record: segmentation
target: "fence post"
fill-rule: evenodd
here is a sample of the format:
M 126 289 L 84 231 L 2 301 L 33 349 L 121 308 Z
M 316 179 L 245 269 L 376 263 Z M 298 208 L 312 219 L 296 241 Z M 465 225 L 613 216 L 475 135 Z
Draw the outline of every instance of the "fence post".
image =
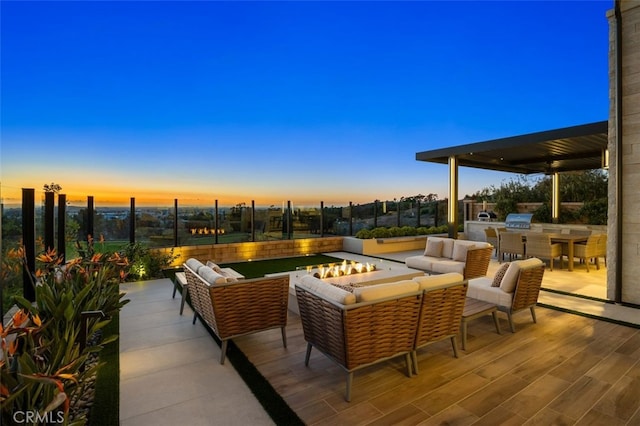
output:
M 215 228 L 214 243 L 218 245 L 219 227 L 219 218 L 218 205 L 218 201 L 216 198 L 214 208 L 214 224 Z
M 397 217 L 397 227 L 400 227 L 401 223 L 400 216 L 400 207 L 401 201 L 397 201 L 396 203 Z
M 135 240 L 136 240 L 135 236 L 136 222 L 136 216 L 135 209 L 136 211 L 135 202 L 135 197 L 131 197 L 130 200 L 130 210 L 129 233 L 129 238 L 130 244 L 135 244 Z
M 320 237 L 324 237 L 324 203 L 322 200 L 320 203 Z
M 291 202 L 289 199 L 287 202 L 287 216 L 286 214 L 287 222 L 287 239 L 292 239 L 292 213 Z
M 353 236 L 353 204 L 350 200 L 349 205 L 349 236 Z
M 35 289 L 32 283 L 32 275 L 35 271 L 35 190 L 32 188 L 22 188 L 22 228 L 23 242 L 25 253 L 25 264 L 23 267 L 23 297 L 31 302 L 35 301 Z
M 178 198 L 174 199 L 174 222 L 173 231 L 174 247 L 178 247 L 178 199 L 176 199 Z
M 255 243 L 255 200 L 251 200 L 251 214 L 250 218 L 251 222 L 251 241 Z
M 45 251 L 54 249 L 55 244 L 54 241 L 54 219 L 55 197 L 55 192 L 45 192 L 44 220 L 44 245 Z
M 66 256 L 66 194 L 58 194 L 58 229 L 57 248 L 58 254 L 64 263 Z
M 87 196 L 87 214 L 86 231 L 87 239 L 90 235 L 93 239 L 94 235 L 94 196 Z
M 379 200 L 375 200 L 374 203 L 374 218 L 373 227 L 375 228 L 377 227 L 378 219 L 378 208 Z
M 418 200 L 416 201 L 417 217 L 417 222 L 416 227 L 420 227 L 421 226 L 420 215 L 421 210 L 420 209 L 420 201 Z

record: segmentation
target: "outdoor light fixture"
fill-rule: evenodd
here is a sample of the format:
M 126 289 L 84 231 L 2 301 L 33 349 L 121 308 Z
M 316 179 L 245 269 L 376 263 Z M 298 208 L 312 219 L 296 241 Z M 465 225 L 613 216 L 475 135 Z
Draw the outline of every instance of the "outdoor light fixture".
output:
M 605 149 L 602 150 L 602 168 L 608 170 L 609 166 L 609 150 L 605 148 Z

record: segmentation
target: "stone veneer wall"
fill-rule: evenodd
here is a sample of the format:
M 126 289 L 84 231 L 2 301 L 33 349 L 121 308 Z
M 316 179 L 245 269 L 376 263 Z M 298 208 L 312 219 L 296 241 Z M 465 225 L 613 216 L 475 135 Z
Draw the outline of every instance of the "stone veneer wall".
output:
M 341 251 L 343 250 L 343 237 L 330 237 L 272 241 L 249 242 L 192 246 L 174 247 L 173 252 L 181 256 L 174 263 L 179 266 L 192 256 L 202 261 L 210 260 L 220 263 L 225 263 L 252 260 L 287 257 Z M 153 249 L 162 252 L 169 252 L 172 248 Z
M 615 91 L 616 86 L 615 69 L 616 52 L 615 37 L 615 20 L 613 11 L 608 12 L 609 24 L 609 83 L 610 103 L 609 126 L 609 152 L 610 162 L 608 232 L 608 297 L 614 300 L 616 280 L 622 280 L 622 302 L 640 304 L 640 282 L 637 278 L 640 274 L 640 191 L 640 125 L 640 1 L 636 0 L 621 1 L 622 31 L 622 145 L 622 165 L 621 169 L 622 199 L 616 201 L 616 174 L 618 170 L 616 163 L 617 141 L 615 108 L 616 104 Z M 622 253 L 616 253 L 618 220 L 622 222 Z M 621 262 L 622 276 L 617 278 L 616 262 Z M 622 203 L 622 217 L 617 216 L 616 203 Z

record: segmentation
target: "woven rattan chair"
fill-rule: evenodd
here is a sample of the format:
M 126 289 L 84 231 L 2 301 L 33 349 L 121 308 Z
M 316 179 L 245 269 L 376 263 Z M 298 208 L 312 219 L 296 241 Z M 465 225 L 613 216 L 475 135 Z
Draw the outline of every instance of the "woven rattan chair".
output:
M 537 302 L 545 267 L 544 263 L 539 259 L 532 258 L 525 260 L 513 262 L 508 268 L 517 268 L 514 272 L 518 275 L 514 284 L 511 280 L 511 285 L 505 286 L 504 281 L 509 273 L 505 274 L 503 281 L 499 287 L 492 286 L 493 278 L 487 277 L 482 277 L 475 279 L 469 281 L 469 285 L 468 296 L 489 303 L 496 304 L 499 310 L 506 313 L 510 327 L 512 332 L 516 332 L 512 317 L 513 313 L 529 308 L 534 322 L 536 324 L 535 306 Z
M 404 355 L 407 366 L 407 376 L 412 376 L 411 356 L 414 346 L 422 301 L 422 291 L 377 301 L 365 302 L 348 305 L 344 305 L 327 300 L 311 290 L 302 287 L 296 284 L 296 294 L 304 335 L 307 345 L 305 365 L 309 365 L 311 350 L 315 347 L 347 372 L 345 400 L 350 401 L 354 371 L 392 358 Z
M 188 290 L 195 313 L 216 335 L 222 342 L 220 363 L 224 364 L 228 341 L 233 338 L 275 328 L 281 328 L 283 345 L 286 349 L 286 334 L 285 329 L 287 322 L 289 279 L 288 275 L 278 277 L 249 279 L 230 283 L 210 285 L 204 280 L 185 263 L 184 270 L 188 285 Z M 197 318 L 194 314 L 194 323 Z
M 600 254 L 598 244 L 600 237 L 599 235 L 590 235 L 588 238 L 586 243 L 582 244 L 574 244 L 574 256 L 582 260 L 586 263 L 587 272 L 589 272 L 589 264 L 592 258 L 594 259 L 596 267 L 599 271 L 600 267 L 599 262 L 599 256 Z
M 509 259 L 513 260 L 514 256 L 519 256 L 524 257 L 525 253 L 525 243 L 524 245 L 522 234 L 517 232 L 500 232 L 499 235 L 500 239 L 499 248 L 498 258 L 500 262 L 504 259 L 504 254 L 509 254 Z
M 562 243 L 552 243 L 550 235 L 541 233 L 528 233 L 526 237 L 526 255 L 529 257 L 536 257 L 542 259 L 548 259 L 550 264 L 550 270 L 553 271 L 553 262 L 556 257 L 560 259 L 560 267 L 562 270 L 563 264 L 563 248 Z
M 492 227 L 489 227 L 484 229 L 485 235 L 485 239 L 486 241 L 494 246 L 496 250 L 496 257 L 498 254 L 498 235 L 496 229 Z
M 512 332 L 516 332 L 512 317 L 513 313 L 529 308 L 534 323 L 537 323 L 535 311 L 535 306 L 537 302 L 544 272 L 544 264 L 538 266 L 521 268 L 511 306 L 502 306 L 498 305 L 498 309 L 506 313 L 508 318 L 509 324 Z
M 454 356 L 458 357 L 457 337 L 460 333 L 461 321 L 466 299 L 468 285 L 466 281 L 455 285 L 433 290 L 425 290 L 423 302 L 421 306 L 420 320 L 417 332 L 415 349 L 412 354 L 413 358 L 414 373 L 418 374 L 417 353 L 417 349 L 436 342 L 446 339 L 451 339 Z
M 486 275 L 491 258 L 491 254 L 493 250 L 493 247 L 487 247 L 483 248 L 474 248 L 467 251 L 466 261 L 464 271 L 464 279 L 469 279 Z
M 598 239 L 597 246 L 598 257 L 603 257 L 605 268 L 607 265 L 607 234 L 600 234 Z

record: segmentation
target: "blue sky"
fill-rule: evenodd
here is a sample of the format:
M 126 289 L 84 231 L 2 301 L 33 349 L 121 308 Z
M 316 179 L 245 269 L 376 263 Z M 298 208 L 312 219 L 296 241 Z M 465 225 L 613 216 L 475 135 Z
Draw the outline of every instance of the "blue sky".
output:
M 355 203 L 432 193 L 447 196 L 447 166 L 415 162 L 415 152 L 603 120 L 608 119 L 608 24 L 604 13 L 613 7 L 613 1 L 335 2 L 1 2 L 1 191 L 7 205 L 16 200 L 22 187 L 41 189 L 44 183 L 57 182 L 73 201 L 94 194 L 98 206 L 112 200 L 144 199 L 154 203 L 210 204 L 217 198 L 223 205 L 252 200 L 265 205 L 291 200 L 297 205 Z M 501 173 L 460 168 L 461 196 L 512 177 Z

